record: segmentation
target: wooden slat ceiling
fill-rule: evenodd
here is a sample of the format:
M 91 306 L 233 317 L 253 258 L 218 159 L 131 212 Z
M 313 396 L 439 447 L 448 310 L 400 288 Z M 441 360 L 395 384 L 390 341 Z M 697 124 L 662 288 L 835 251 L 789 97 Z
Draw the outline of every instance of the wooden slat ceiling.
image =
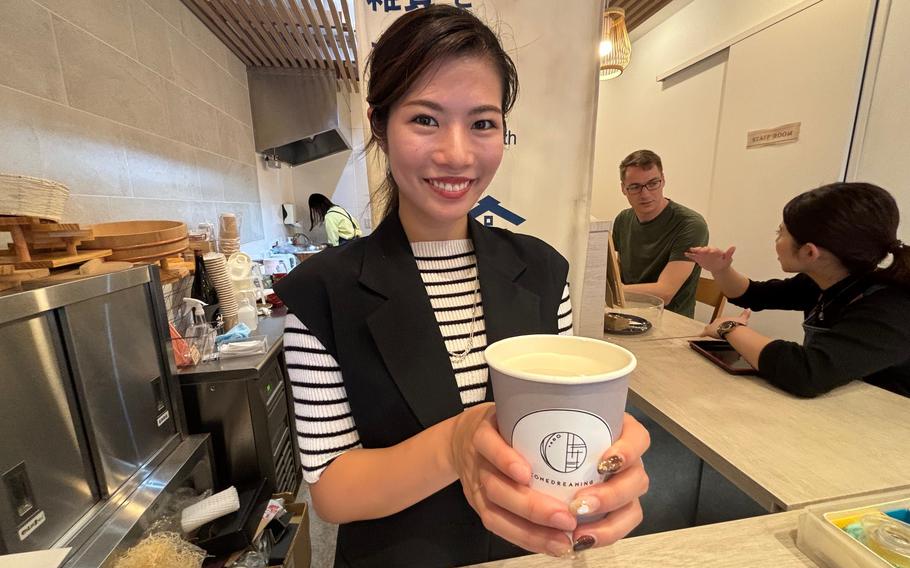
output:
M 625 11 L 627 31 L 631 32 L 636 27 L 652 16 L 673 0 L 609 0 L 608 6 L 612 8 L 614 7 L 623 8 Z
M 184 4 L 249 67 L 275 67 L 330 70 L 334 72 L 340 89 L 359 92 L 359 80 L 355 34 L 352 22 L 350 0 L 183 0 Z
M 249 67 L 276 67 L 332 70 L 335 74 L 339 89 L 359 92 L 359 78 L 355 35 L 351 15 L 354 8 L 349 4 L 354 0 L 183 0 L 184 4 Z M 672 1 L 670 0 L 610 0 L 607 6 L 625 8 L 627 29 L 631 31 Z

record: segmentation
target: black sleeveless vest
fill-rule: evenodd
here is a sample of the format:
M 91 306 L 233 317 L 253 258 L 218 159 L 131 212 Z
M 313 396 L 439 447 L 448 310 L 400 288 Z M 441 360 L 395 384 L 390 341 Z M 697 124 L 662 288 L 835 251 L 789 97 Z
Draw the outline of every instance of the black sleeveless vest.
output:
M 390 447 L 437 423 L 459 414 L 463 409 L 450 359 L 396 210 L 371 235 L 341 247 L 327 249 L 301 265 L 274 286 L 279 296 L 339 362 L 358 435 L 364 448 Z M 339 526 L 335 566 L 364 568 L 410 566 L 425 568 L 461 566 L 527 554 L 522 550 L 488 532 L 464 497 L 459 481 L 395 515 L 380 519 L 350 523 Z M 516 335 L 557 332 L 557 312 L 567 278 L 568 263 L 557 251 L 537 238 L 489 228 L 469 219 L 469 234 L 475 248 L 482 294 L 487 344 Z M 487 388 L 487 400 L 492 400 L 492 388 Z

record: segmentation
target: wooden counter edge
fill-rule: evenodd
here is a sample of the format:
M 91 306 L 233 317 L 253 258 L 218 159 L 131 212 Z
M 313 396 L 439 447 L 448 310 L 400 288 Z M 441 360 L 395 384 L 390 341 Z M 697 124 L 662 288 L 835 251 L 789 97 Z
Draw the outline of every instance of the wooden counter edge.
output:
M 691 567 L 698 566 L 727 567 L 749 566 L 754 568 L 819 567 L 796 547 L 796 531 L 801 510 L 781 513 L 624 539 L 613 545 L 584 552 L 572 561 L 541 555 L 534 555 L 476 565 L 475 568 L 588 568 L 598 566 L 673 567 Z

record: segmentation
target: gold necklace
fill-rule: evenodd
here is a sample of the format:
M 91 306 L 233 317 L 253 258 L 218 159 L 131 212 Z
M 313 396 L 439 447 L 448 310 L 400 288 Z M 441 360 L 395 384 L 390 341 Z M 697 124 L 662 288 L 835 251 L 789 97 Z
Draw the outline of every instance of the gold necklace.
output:
M 463 361 L 470 353 L 473 347 L 473 343 L 475 332 L 475 327 L 478 310 L 480 286 L 479 281 L 479 275 L 475 274 L 475 288 L 472 296 L 473 302 L 472 314 L 468 336 L 465 347 L 462 351 L 455 352 L 447 351 L 452 362 L 459 363 Z

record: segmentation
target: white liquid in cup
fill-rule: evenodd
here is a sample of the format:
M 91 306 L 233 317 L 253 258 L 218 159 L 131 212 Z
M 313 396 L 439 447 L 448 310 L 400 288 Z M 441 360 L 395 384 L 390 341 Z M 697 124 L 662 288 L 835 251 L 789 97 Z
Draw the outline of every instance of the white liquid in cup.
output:
M 571 382 L 572 377 L 585 377 L 604 373 L 613 369 L 605 366 L 603 362 L 583 356 L 543 352 L 545 353 L 529 353 L 508 358 L 503 363 L 503 368 L 515 372 L 563 378 L 567 382 Z

